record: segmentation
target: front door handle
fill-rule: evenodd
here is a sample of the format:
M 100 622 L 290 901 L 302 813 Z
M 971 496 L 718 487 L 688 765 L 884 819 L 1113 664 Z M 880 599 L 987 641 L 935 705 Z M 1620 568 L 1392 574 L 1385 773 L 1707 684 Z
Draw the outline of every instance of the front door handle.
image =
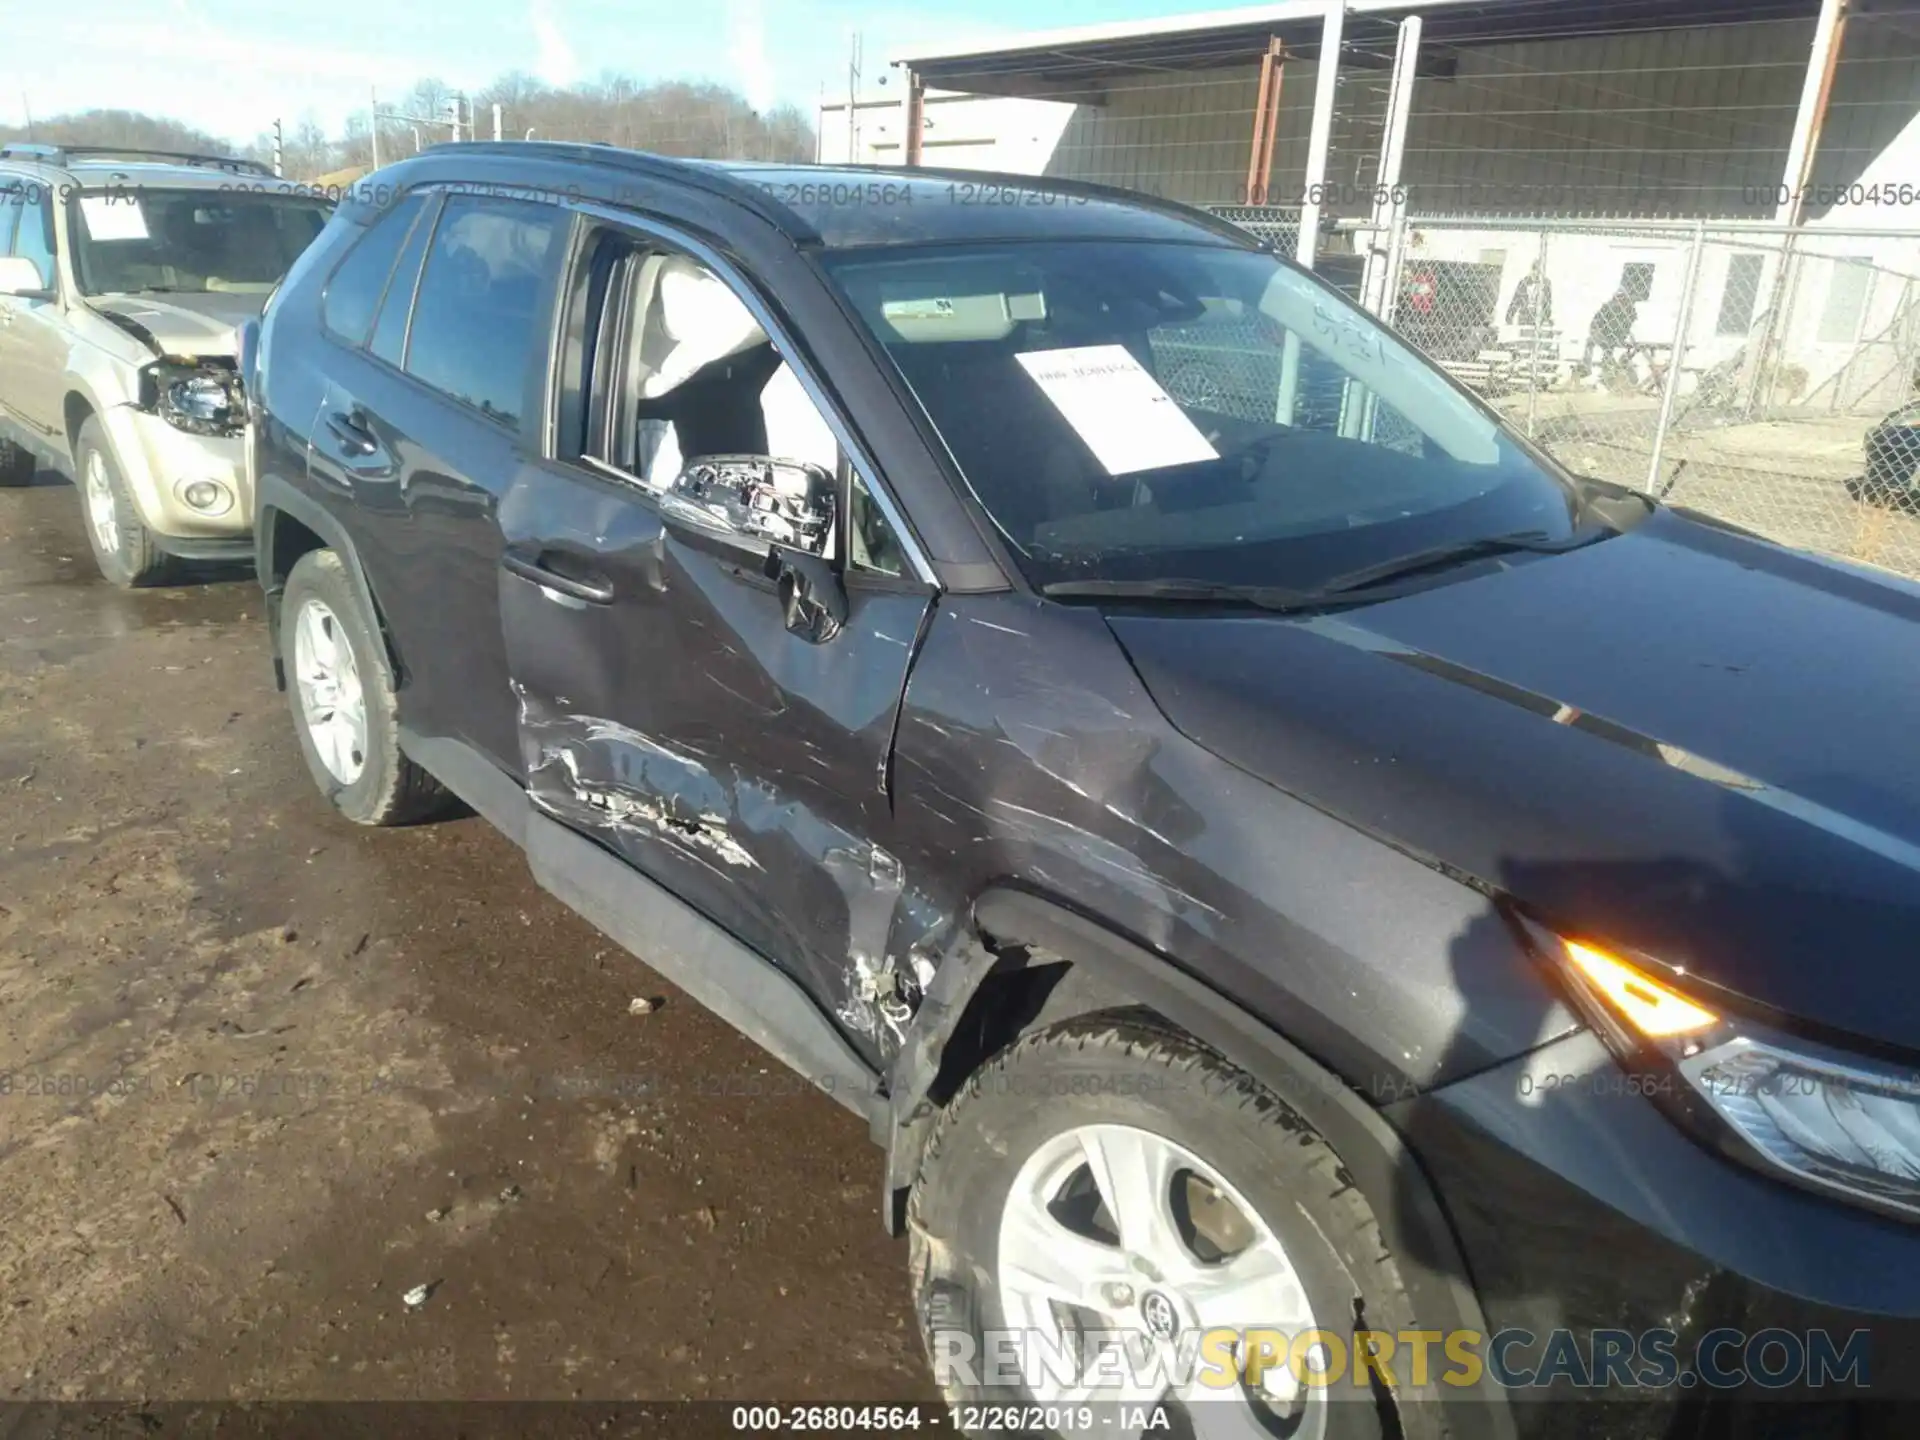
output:
M 325 422 L 327 428 L 340 444 L 347 456 L 360 457 L 373 455 L 380 447 L 360 415 L 353 413 L 335 412 L 327 414 Z
M 567 574 L 554 567 L 552 553 L 543 551 L 533 556 L 510 550 L 503 554 L 501 564 L 506 570 L 545 588 L 589 603 L 602 605 L 609 604 L 615 599 L 615 588 L 610 580 L 596 571 L 582 575 Z

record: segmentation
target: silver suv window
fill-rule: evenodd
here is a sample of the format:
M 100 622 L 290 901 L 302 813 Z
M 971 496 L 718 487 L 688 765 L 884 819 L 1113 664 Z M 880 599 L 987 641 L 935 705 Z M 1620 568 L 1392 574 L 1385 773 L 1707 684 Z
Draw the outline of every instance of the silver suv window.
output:
M 142 186 L 118 186 L 80 192 L 71 203 L 74 264 L 80 288 L 84 294 L 178 292 L 267 293 L 327 223 L 327 203 L 307 196 Z

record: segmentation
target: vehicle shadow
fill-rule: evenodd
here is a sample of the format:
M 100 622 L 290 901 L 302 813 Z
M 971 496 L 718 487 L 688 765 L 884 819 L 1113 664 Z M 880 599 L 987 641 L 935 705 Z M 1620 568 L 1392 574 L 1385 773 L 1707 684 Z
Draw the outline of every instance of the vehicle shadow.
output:
M 72 541 L 77 553 L 68 573 L 60 578 L 77 583 L 104 584 L 92 562 L 81 524 L 79 486 L 76 478 L 64 468 L 51 464 L 42 456 L 31 478 L 24 484 L 6 488 L 15 494 L 64 488 L 72 494 L 74 507 L 72 514 L 76 531 Z M 148 588 L 159 590 L 196 587 L 251 580 L 255 574 L 254 564 L 245 560 L 175 560 L 167 584 Z

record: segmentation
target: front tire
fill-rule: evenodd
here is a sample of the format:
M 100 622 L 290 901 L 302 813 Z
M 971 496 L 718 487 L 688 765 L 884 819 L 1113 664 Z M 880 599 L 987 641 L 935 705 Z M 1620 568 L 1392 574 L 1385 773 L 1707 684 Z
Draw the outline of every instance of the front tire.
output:
M 168 583 L 176 563 L 159 545 L 156 534 L 145 524 L 97 417 L 89 416 L 80 428 L 74 451 L 76 485 L 79 491 L 88 540 L 102 576 L 120 588 L 138 588 Z
M 449 796 L 433 777 L 401 753 L 395 680 L 383 643 L 365 613 L 338 554 L 322 548 L 300 557 L 288 577 L 280 607 L 280 643 L 288 680 L 287 689 L 302 752 L 313 778 L 331 804 L 352 822 L 370 826 L 398 825 L 429 818 L 448 807 Z
M 1162 1404 L 1195 1435 L 1372 1440 L 1389 1433 L 1425 1440 L 1446 1434 L 1434 1384 L 1416 1387 L 1388 1361 L 1397 1386 L 1355 1378 L 1349 1358 L 1355 1328 L 1397 1333 L 1418 1328 L 1392 1256 L 1384 1252 L 1378 1225 L 1332 1149 L 1275 1095 L 1188 1037 L 1127 1016 L 1092 1016 L 1025 1037 L 975 1073 L 935 1126 L 908 1208 L 914 1300 L 936 1379 L 950 1405 L 1122 1403 L 1109 1417 L 1124 1423 L 1132 1406 Z M 1284 1357 L 1293 1338 L 1315 1329 L 1344 1338 L 1345 1369 L 1327 1365 L 1333 1384 L 1302 1384 L 1291 1365 L 1276 1363 L 1249 1379 L 1245 1350 L 1202 1349 L 1201 1378 L 1175 1376 L 1168 1385 L 1135 1358 L 1127 1382 L 1116 1389 L 1110 1355 L 1102 1386 L 1068 1369 L 993 1379 L 996 1337 L 1015 1334 L 1019 1352 L 1055 1357 L 1169 1342 L 1178 1357 L 1181 1333 L 1266 1330 L 1272 1354 Z M 1301 1353 L 1325 1363 L 1338 1357 L 1307 1342 Z

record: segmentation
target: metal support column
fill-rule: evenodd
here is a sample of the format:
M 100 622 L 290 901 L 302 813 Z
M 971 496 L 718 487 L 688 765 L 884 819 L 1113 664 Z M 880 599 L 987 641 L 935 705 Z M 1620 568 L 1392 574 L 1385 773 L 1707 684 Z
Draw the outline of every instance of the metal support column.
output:
M 1322 207 L 1321 196 L 1325 185 L 1343 33 L 1345 0 L 1328 0 L 1316 70 L 1314 102 L 1303 186 L 1302 208 L 1296 258 L 1304 266 L 1311 268 L 1316 258 Z
M 1423 22 L 1417 14 L 1400 22 L 1389 90 L 1387 120 L 1377 174 L 1368 253 L 1361 294 L 1364 307 L 1377 316 L 1383 313 L 1389 257 L 1384 243 L 1392 231 L 1393 219 L 1404 207 L 1399 191 Z
M 906 88 L 903 102 L 904 116 L 903 152 L 905 166 L 916 167 L 922 164 L 924 129 L 924 81 L 918 73 L 909 68 L 906 73 Z
M 1286 47 L 1278 37 L 1270 37 L 1268 47 L 1262 58 L 1248 169 L 1242 202 L 1250 206 L 1266 205 L 1277 126 Z
M 1648 494 L 1660 494 L 1661 466 L 1667 433 L 1671 422 L 1692 314 L 1692 307 L 1705 245 L 1705 221 L 1696 224 L 1679 300 L 1679 311 L 1662 391 L 1661 405 L 1652 444 L 1646 488 Z
M 1840 56 L 1849 0 L 1822 0 L 1783 176 L 1780 200 L 1774 218 L 1777 223 L 1795 225 L 1802 221 L 1804 192 L 1814 169 L 1820 133 L 1829 104 L 1835 73 Z

